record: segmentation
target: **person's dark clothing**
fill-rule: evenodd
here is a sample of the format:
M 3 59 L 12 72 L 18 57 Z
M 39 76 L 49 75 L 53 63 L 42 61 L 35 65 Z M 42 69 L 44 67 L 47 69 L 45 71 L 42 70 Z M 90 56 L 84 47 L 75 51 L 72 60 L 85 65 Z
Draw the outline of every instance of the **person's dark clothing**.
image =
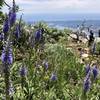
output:
M 94 41 L 95 37 L 94 39 L 94 33 L 92 31 L 91 29 L 89 37 L 88 46 L 91 46 Z
M 100 37 L 100 29 L 98 32 L 98 37 Z

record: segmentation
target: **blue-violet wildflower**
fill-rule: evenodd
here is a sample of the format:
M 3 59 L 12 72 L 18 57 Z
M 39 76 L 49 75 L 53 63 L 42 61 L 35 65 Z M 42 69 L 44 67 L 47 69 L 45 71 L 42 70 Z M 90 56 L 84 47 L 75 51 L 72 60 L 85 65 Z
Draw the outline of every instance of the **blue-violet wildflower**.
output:
M 15 35 L 18 39 L 20 36 L 20 26 L 18 25 L 16 25 Z
M 92 71 L 93 73 L 94 78 L 95 80 L 98 74 L 98 69 L 96 65 L 95 64 Z
M 26 67 L 22 66 L 20 69 L 20 76 L 24 77 L 25 76 L 27 75 L 27 71 Z
M 15 23 L 16 19 L 16 5 L 14 0 L 13 1 L 13 6 L 14 7 L 10 8 L 9 15 L 10 26 L 11 26 Z
M 1 58 L 2 62 L 8 64 L 12 64 L 13 62 L 13 58 L 12 49 L 10 48 L 4 48 L 2 52 Z
M 90 66 L 90 64 L 87 64 L 85 68 L 86 76 L 88 74 L 91 69 Z
M 9 22 L 8 18 L 6 18 L 3 26 L 3 32 L 6 33 L 9 31 Z
M 52 73 L 51 78 L 52 82 L 53 81 L 57 80 L 57 75 L 54 73 Z
M 90 89 L 91 81 L 90 80 L 90 76 L 86 76 L 86 77 L 83 84 L 83 89 L 85 93 Z
M 0 35 L 0 40 L 2 41 L 4 38 L 4 34 L 2 32 Z
M 35 41 L 40 41 L 41 37 L 41 30 L 40 29 L 36 31 L 35 34 Z
M 10 15 L 9 17 L 10 25 L 11 26 L 15 23 L 16 19 L 16 12 L 12 12 L 14 11 L 10 12 L 9 16 Z
M 44 60 L 43 63 L 44 66 L 47 71 L 48 68 L 48 62 Z

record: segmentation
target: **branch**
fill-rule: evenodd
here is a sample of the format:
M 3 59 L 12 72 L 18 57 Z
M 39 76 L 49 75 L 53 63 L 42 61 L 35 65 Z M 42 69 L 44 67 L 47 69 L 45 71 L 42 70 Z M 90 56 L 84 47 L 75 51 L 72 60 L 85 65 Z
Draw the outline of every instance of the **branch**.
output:
M 4 0 L 4 4 L 10 8 L 12 8 L 7 4 Z

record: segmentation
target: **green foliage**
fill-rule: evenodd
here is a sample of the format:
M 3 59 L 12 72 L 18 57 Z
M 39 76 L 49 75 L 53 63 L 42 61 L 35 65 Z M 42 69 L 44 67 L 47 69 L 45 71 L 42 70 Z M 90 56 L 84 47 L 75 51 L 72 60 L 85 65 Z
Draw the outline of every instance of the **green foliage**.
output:
M 99 55 L 100 53 L 100 42 L 98 42 L 96 46 L 96 50 Z
M 3 5 L 4 0 L 0 0 L 0 10 Z
M 21 31 L 20 38 L 16 38 L 14 34 L 16 23 L 14 27 L 11 28 L 9 34 L 11 34 L 11 38 L 13 42 L 13 50 L 14 62 L 12 66 L 8 66 L 10 67 L 10 80 L 11 80 L 10 84 L 12 84 L 13 88 L 13 89 L 10 96 L 15 100 L 78 100 L 81 98 L 82 90 L 82 79 L 84 76 L 84 70 L 83 65 L 79 63 L 77 58 L 71 48 L 67 48 L 68 38 L 68 34 L 71 32 L 68 29 L 60 30 L 56 28 L 50 27 L 45 23 L 43 22 L 37 23 L 34 25 L 27 25 L 26 23 L 22 22 L 21 23 Z M 5 92 L 4 87 L 5 89 L 4 79 L 4 75 L 2 65 L 0 67 L 0 100 L 1 100 L 6 97 L 5 96 Z M 35 32 L 39 29 L 43 29 L 43 39 L 42 43 L 36 44 L 34 44 L 34 40 Z M 23 77 L 21 77 L 19 69 L 24 65 L 27 69 L 27 75 Z M 51 80 L 51 76 L 54 72 L 57 76 L 57 80 Z M 95 85 L 93 90 L 92 90 L 95 96 L 95 92 L 96 93 L 98 97 L 95 98 L 99 98 L 99 93 L 97 93 L 96 89 Z M 47 60 L 48 64 L 48 68 L 46 69 L 43 63 L 44 60 Z M 1 8 L 3 4 L 3 0 L 0 0 L 0 6 Z M 2 41 L 0 41 L 0 49 L 2 49 L 2 45 L 3 45 Z M 19 10 L 18 5 L 16 9 L 17 11 Z M 0 12 L 0 18 L 2 13 L 3 12 Z M 89 95 L 88 98 L 91 98 L 91 95 Z M 96 83 L 99 84 L 100 82 Z M 92 94 L 91 91 L 90 94 Z M 0 20 L 2 19 L 1 17 Z
M 45 45 L 44 51 L 40 52 L 36 51 L 35 50 L 31 48 L 27 48 L 26 45 L 28 41 L 28 34 L 25 29 L 23 24 L 22 35 L 20 39 L 17 44 L 18 46 L 16 49 L 14 46 L 14 50 L 15 62 L 11 68 L 11 80 L 13 81 L 13 85 L 16 92 L 14 93 L 13 97 L 16 99 L 26 100 L 32 98 L 30 99 L 41 100 L 49 100 L 56 99 L 54 100 L 61 99 L 65 100 L 68 96 L 69 95 L 66 90 L 65 86 L 66 86 L 68 81 L 72 78 L 73 79 L 78 79 L 78 75 L 77 75 L 76 71 L 75 66 L 77 66 L 76 58 L 73 53 L 73 51 L 66 48 L 66 45 L 59 42 L 59 45 L 58 43 L 52 44 L 48 41 Z M 26 78 L 25 76 L 24 85 L 22 89 L 21 83 L 21 79 L 19 74 L 19 70 L 23 62 L 24 62 L 27 67 L 28 71 L 28 74 Z M 41 62 L 43 59 L 47 59 L 49 63 L 49 69 L 46 71 L 44 68 L 44 67 Z M 57 81 L 54 82 L 50 80 L 51 75 L 53 72 L 57 73 Z M 22 54 L 22 59 L 18 60 L 18 53 L 16 53 L 20 51 L 19 55 L 21 56 Z M 37 68 L 35 66 L 36 62 L 38 62 L 40 66 L 41 67 Z M 1 88 L 2 95 L 3 94 L 4 94 L 3 88 L 3 84 Z M 74 72 L 77 76 L 73 75 L 71 76 L 72 72 L 74 75 Z M 1 82 L 2 83 L 3 83 L 2 78 L 0 78 Z M 68 75 L 67 76 L 67 71 L 70 74 Z M 23 50 L 21 53 L 21 49 L 23 48 Z M 41 53 L 43 57 L 41 59 Z M 67 93 L 68 95 L 66 96 L 65 94 Z M 45 37 L 46 39 L 46 35 L 44 35 Z M 73 73 L 72 71 L 71 69 L 73 69 Z M 33 32 L 34 34 L 34 29 Z M 69 98 L 70 100 L 70 95 Z M 45 32 L 44 34 L 46 34 Z M 49 38 L 51 38 L 50 36 Z
M 1 25 L 3 22 L 4 16 L 2 11 L 1 10 L 4 3 L 3 4 L 4 0 L 0 0 L 0 32 L 1 30 Z
M 68 39 L 68 35 L 66 35 L 70 33 L 70 31 L 66 29 L 64 30 L 57 30 L 59 29 L 49 27 L 46 23 L 38 23 L 34 25 L 28 25 L 23 22 L 21 24 L 21 37 L 17 40 L 13 33 L 12 38 L 13 42 L 14 41 L 13 51 L 14 58 L 14 62 L 10 69 L 11 73 L 10 77 L 13 85 L 14 91 L 13 95 L 14 100 L 82 100 L 83 79 L 84 77 L 84 69 L 83 65 L 79 61 L 78 63 L 78 58 L 76 57 L 73 49 L 67 47 Z M 30 38 L 31 36 L 31 40 L 34 40 L 34 34 L 38 28 L 43 28 L 44 30 L 43 35 L 44 39 L 44 43 L 42 47 L 41 44 L 38 44 L 37 48 L 31 47 L 30 42 Z M 92 86 L 91 91 L 87 92 L 87 97 L 89 100 L 93 99 L 95 100 L 99 100 L 100 96 L 99 91 L 100 93 L 99 86 L 100 82 L 98 79 L 97 82 Z M 3 73 L 1 70 L 0 83 L 0 99 L 1 99 L 5 96 L 4 85 L 4 80 Z M 19 73 L 19 70 L 22 65 L 25 65 L 28 71 L 26 76 L 25 76 L 22 81 L 22 78 Z M 51 80 L 51 76 L 54 72 L 57 76 L 57 80 L 53 81 Z M 47 70 L 43 64 L 44 59 L 48 61 L 48 68 Z M 13 32 L 15 28 L 14 26 L 11 30 L 11 32 Z

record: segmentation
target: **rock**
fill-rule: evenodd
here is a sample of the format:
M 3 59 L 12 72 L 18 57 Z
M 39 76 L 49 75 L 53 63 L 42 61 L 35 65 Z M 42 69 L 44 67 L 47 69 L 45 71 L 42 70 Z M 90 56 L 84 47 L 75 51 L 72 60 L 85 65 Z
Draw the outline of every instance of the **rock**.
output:
M 70 36 L 73 38 L 77 38 L 76 34 L 71 34 Z
M 97 43 L 100 42 L 100 37 L 95 37 L 94 43 L 95 42 Z
M 82 41 L 84 44 L 88 42 L 88 40 L 84 38 L 83 37 Z
M 82 53 L 82 58 L 86 58 L 90 55 L 84 53 L 83 55 Z

